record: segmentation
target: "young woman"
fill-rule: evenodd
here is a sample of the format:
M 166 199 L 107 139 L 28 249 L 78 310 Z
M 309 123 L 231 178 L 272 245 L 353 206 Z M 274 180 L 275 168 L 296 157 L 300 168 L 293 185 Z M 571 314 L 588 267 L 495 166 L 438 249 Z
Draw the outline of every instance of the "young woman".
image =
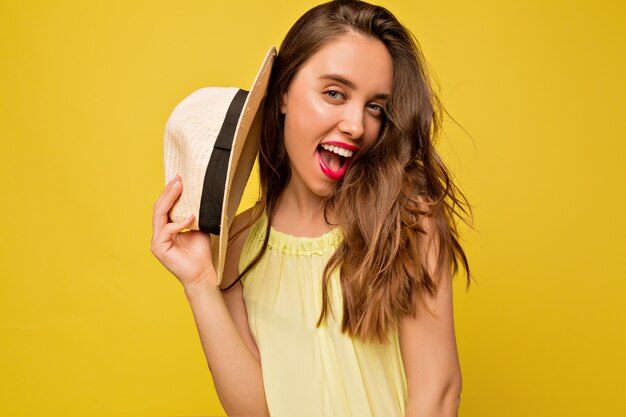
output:
M 235 218 L 221 289 L 217 287 L 208 237 L 200 232 L 178 233 L 194 220 L 168 224 L 166 215 L 182 191 L 180 179 L 168 184 L 154 206 L 153 253 L 179 278 L 191 306 L 220 401 L 230 416 L 457 416 L 461 386 L 461 376 L 454 333 L 451 280 L 459 262 L 468 270 L 455 225 L 469 207 L 432 146 L 441 124 L 442 108 L 430 84 L 422 54 L 410 33 L 384 8 L 357 1 L 335 1 L 312 8 L 296 22 L 284 39 L 273 67 L 263 114 L 260 153 L 261 199 L 256 206 Z

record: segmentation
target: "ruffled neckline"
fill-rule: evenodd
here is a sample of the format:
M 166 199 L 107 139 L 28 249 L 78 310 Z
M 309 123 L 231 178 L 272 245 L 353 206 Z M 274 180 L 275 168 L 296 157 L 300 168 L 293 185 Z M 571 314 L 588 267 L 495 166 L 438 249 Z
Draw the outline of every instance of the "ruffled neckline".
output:
M 312 237 L 296 236 L 279 231 L 270 225 L 270 234 L 268 242 L 268 249 L 281 251 L 283 253 L 298 256 L 322 255 L 336 249 L 342 241 L 343 236 L 339 227 L 336 227 L 320 236 L 316 237 Z M 261 242 L 263 242 L 267 225 L 267 216 L 264 212 L 257 223 L 254 231 L 255 237 Z

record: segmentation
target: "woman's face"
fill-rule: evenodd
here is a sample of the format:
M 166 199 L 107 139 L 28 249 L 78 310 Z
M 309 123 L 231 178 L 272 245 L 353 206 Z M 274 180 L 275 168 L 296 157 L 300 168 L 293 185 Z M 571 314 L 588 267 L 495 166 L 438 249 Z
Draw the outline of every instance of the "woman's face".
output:
M 355 154 L 362 148 L 374 142 L 379 134 L 384 117 L 383 110 L 392 87 L 393 67 L 391 56 L 382 41 L 357 34 L 346 34 L 327 43 L 304 63 L 297 72 L 283 97 L 281 112 L 285 115 L 284 128 L 284 140 L 292 174 L 291 186 L 302 187 L 320 197 L 327 195 L 335 183 L 341 179 Z

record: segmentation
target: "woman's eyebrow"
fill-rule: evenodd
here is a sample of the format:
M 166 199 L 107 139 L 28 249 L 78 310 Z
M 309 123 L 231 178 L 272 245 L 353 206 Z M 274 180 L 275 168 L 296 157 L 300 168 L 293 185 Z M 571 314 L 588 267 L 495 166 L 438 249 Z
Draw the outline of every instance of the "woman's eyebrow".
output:
M 355 89 L 355 87 L 356 87 L 354 83 L 339 75 L 335 74 L 328 74 L 320 76 L 320 79 L 327 79 L 336 81 L 343 84 L 349 88 Z
M 352 89 L 356 89 L 356 87 L 354 83 L 339 75 L 335 74 L 326 74 L 319 77 L 321 79 L 326 79 L 335 81 L 345 85 L 347 87 Z M 376 95 L 372 98 L 387 100 L 389 96 L 389 94 L 380 93 Z

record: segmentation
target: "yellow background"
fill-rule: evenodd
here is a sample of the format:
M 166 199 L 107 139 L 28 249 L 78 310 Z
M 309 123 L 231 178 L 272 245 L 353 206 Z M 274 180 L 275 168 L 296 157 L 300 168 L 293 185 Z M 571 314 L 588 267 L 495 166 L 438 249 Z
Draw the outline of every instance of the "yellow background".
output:
M 3 193 L 0 216 L 0 416 L 143 416 L 222 415 L 182 287 L 150 254 L 152 205 L 163 187 L 162 134 L 169 112 L 188 93 L 206 85 L 249 86 L 268 45 L 278 44 L 292 23 L 315 1 L 226 1 L 1 2 L 0 9 L 0 170 Z M 461 417 L 622 416 L 626 407 L 626 228 L 625 41 L 626 13 L 623 1 L 388 1 L 381 1 L 415 33 L 440 84 L 443 103 L 466 132 L 448 118 L 440 147 L 475 208 L 476 230 L 463 238 L 478 283 L 465 293 L 461 278 L 455 284 L 455 315 L 464 382 Z

